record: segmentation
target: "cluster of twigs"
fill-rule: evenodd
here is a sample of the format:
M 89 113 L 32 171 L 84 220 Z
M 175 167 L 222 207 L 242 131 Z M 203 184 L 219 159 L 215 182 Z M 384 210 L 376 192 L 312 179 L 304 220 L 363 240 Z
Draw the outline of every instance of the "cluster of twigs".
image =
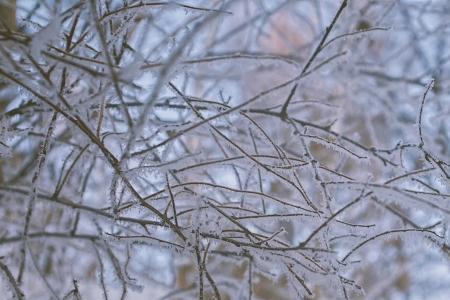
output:
M 433 82 L 422 88 L 411 140 L 396 142 L 393 147 L 352 134 L 350 123 L 352 87 L 343 87 L 338 79 L 327 99 L 307 99 L 316 90 L 327 89 L 335 74 L 349 80 L 355 66 L 362 65 L 353 81 L 383 85 L 383 81 L 423 86 L 424 81 L 391 77 L 368 67 L 345 47 L 361 36 L 390 33 L 388 26 L 355 22 L 349 1 L 343 0 L 311 40 L 303 44 L 300 56 L 252 51 L 230 51 L 226 46 L 248 29 L 259 39 L 264 37 L 266 22 L 285 9 L 298 4 L 293 1 L 276 1 L 234 28 L 226 20 L 239 19 L 239 9 L 251 9 L 254 4 L 234 1 L 205 1 L 204 6 L 167 1 L 55 1 L 55 7 L 47 7 L 51 1 L 37 1 L 34 6 L 18 3 L 18 10 L 24 18 L 16 29 L 0 26 L 0 79 L 8 88 L 20 91 L 2 112 L 0 178 L 0 256 L 0 271 L 17 300 L 45 295 L 59 299 L 83 299 L 83 282 L 91 280 L 93 267 L 104 298 L 109 299 L 119 285 L 121 300 L 135 289 L 166 283 L 167 298 L 253 298 L 263 277 L 275 281 L 285 278 L 292 297 L 354 297 L 363 289 L 354 279 L 359 260 L 371 246 L 377 251 L 380 241 L 395 237 L 419 238 L 448 254 L 450 250 L 446 242 L 446 221 L 450 212 L 448 202 L 449 164 L 436 153 L 437 141 L 427 137 L 424 118 L 432 93 Z M 195 278 L 183 287 L 172 278 L 181 276 L 179 266 L 186 262 L 195 266 Z M 268 68 L 274 79 L 266 89 L 246 77 Z M 158 261 L 154 254 L 164 252 L 163 266 L 153 267 Z M 339 113 L 339 99 L 344 99 L 344 113 Z M 244 267 L 240 275 L 230 269 Z M 364 135 L 365 127 L 352 129 Z M 417 211 L 434 216 L 425 219 Z M 38 288 L 33 278 L 43 283 Z M 257 93 L 248 93 L 256 85 Z

